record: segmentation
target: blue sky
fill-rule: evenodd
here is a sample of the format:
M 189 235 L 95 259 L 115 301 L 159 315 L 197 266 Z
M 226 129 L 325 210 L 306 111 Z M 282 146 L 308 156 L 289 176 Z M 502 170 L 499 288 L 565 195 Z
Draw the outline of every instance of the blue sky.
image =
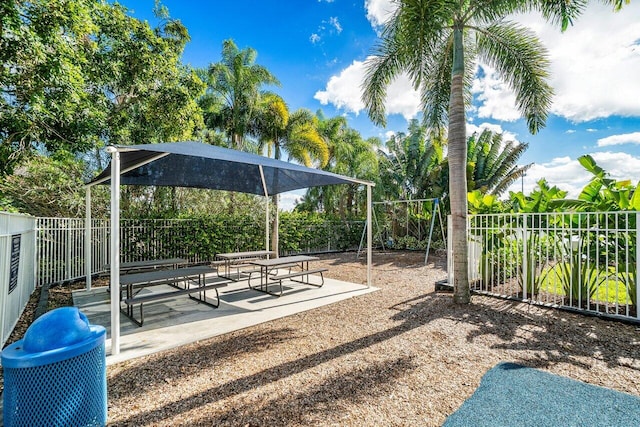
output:
M 538 14 L 528 14 L 512 18 L 535 31 L 548 50 L 551 61 L 551 83 L 556 93 L 547 126 L 535 136 L 528 133 L 526 125 L 515 109 L 513 96 L 489 67 L 483 66 L 473 88 L 475 100 L 472 111 L 468 111 L 468 133 L 486 127 L 505 133 L 505 138 L 529 143 L 529 148 L 521 158 L 523 164 L 535 163 L 523 181 L 512 189 L 530 191 L 541 177 L 576 196 L 589 177 L 575 159 L 582 154 L 591 154 L 601 166 L 617 179 L 631 179 L 635 185 L 640 178 L 640 2 L 633 1 L 616 14 L 609 7 L 593 1 L 578 21 L 564 33 L 545 23 Z M 172 17 L 180 19 L 189 30 L 191 41 L 184 51 L 183 62 L 202 68 L 220 60 L 222 41 L 231 37 L 240 48 L 252 47 L 258 52 L 257 63 L 266 67 L 281 81 L 282 87 L 273 89 L 284 98 L 292 111 L 302 107 L 315 111 L 321 108 L 327 116 L 346 115 L 350 126 L 360 131 L 363 137 L 377 136 L 385 140 L 390 133 L 406 130 L 407 120 L 418 115 L 417 96 L 403 78 L 390 86 L 387 104 L 389 115 L 387 128 L 376 127 L 368 119 L 360 98 L 363 64 L 376 42 L 377 32 L 393 7 L 391 0 L 261 0 L 205 1 L 163 0 Z M 153 22 L 153 0 L 126 0 L 119 2 L 133 11 L 133 16 Z

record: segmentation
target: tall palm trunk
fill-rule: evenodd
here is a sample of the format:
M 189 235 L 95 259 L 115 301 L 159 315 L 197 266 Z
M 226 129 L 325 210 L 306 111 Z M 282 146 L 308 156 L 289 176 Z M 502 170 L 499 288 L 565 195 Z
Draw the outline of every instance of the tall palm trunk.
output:
M 467 150 L 465 125 L 464 97 L 463 93 L 464 83 L 464 64 L 463 33 L 462 28 L 454 28 L 454 49 L 449 112 L 449 167 L 450 181 L 449 187 L 452 224 L 452 242 L 454 286 L 454 303 L 465 304 L 470 303 L 470 294 L 468 274 L 467 216 L 467 189 L 466 166 Z

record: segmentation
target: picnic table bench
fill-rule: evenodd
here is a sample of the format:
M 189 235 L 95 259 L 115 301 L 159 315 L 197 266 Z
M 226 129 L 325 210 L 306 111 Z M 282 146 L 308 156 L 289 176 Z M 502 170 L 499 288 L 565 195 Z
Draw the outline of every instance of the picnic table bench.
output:
M 136 272 L 140 273 L 160 269 L 177 268 L 181 265 L 186 264 L 188 260 L 181 258 L 169 258 L 167 259 L 157 259 L 138 261 L 123 262 L 119 264 L 119 271 L 121 275 Z M 105 264 L 105 269 L 110 270 L 111 266 L 110 264 Z M 110 283 L 107 288 L 107 292 L 110 292 Z
M 169 299 L 186 294 L 192 299 L 215 308 L 219 306 L 219 297 L 218 288 L 226 286 L 231 280 L 218 277 L 207 277 L 207 274 L 217 273 L 217 269 L 205 266 L 158 270 L 143 273 L 125 274 L 120 277 L 121 292 L 120 299 L 125 305 L 123 313 L 139 326 L 144 324 L 144 304 L 150 302 Z M 140 289 L 159 285 L 168 285 L 176 288 L 175 290 L 138 295 Z M 206 291 L 215 291 L 215 302 L 208 301 Z M 134 307 L 138 303 L 140 312 L 140 321 L 134 317 Z M 121 297 L 124 289 L 126 297 Z

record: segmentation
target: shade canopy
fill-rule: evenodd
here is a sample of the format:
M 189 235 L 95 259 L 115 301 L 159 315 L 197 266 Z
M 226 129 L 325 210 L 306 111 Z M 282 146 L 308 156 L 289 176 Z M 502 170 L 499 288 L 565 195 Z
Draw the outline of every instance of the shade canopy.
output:
M 336 184 L 361 184 L 367 186 L 367 224 L 371 224 L 371 188 L 373 183 L 331 173 L 257 155 L 196 142 L 180 142 L 125 146 L 111 146 L 107 149 L 111 154 L 111 163 L 103 172 L 86 186 L 85 257 L 87 276 L 87 290 L 91 287 L 91 189 L 93 185 L 110 183 L 111 190 L 110 281 L 111 289 L 120 289 L 120 195 L 120 184 L 131 185 L 188 187 L 233 191 L 268 196 L 299 189 Z M 111 298 L 111 354 L 118 354 L 120 350 L 119 338 L 120 334 L 120 300 Z M 371 284 L 371 227 L 367 227 L 367 285 Z M 269 249 L 269 210 L 265 209 L 265 249 Z
M 176 142 L 115 147 L 120 154 L 121 168 L 121 184 L 130 185 L 169 186 L 204 188 L 240 192 L 261 195 L 273 195 L 294 190 L 334 184 L 357 184 L 372 185 L 372 183 L 332 173 L 258 155 L 197 142 Z M 89 186 L 109 182 L 111 173 L 111 164 L 101 174 L 88 184 Z

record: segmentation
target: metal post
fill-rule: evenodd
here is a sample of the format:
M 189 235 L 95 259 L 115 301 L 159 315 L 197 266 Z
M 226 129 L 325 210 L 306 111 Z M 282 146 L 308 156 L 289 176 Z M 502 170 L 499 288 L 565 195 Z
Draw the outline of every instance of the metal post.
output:
M 366 233 L 366 231 L 368 227 L 366 220 L 365 221 L 364 226 L 357 252 L 356 259 L 359 258 L 360 254 L 363 244 Z
M 424 263 L 426 265 L 427 263 L 430 247 L 435 220 L 436 211 L 438 208 L 438 199 L 434 199 L 434 207 L 432 211 L 432 219 L 431 221 L 429 234 Z
M 636 282 L 636 316 L 640 321 L 640 292 L 637 291 L 640 289 L 640 268 L 638 265 L 638 248 L 640 248 L 640 212 L 636 212 L 636 260 L 635 258 L 636 266 L 636 278 L 635 276 Z
M 85 213 L 85 276 L 86 274 L 85 288 L 87 291 L 91 291 L 92 281 L 92 256 L 91 235 L 92 231 L 91 222 L 91 186 L 86 186 Z
M 372 227 L 367 227 L 367 287 L 371 286 L 372 282 L 372 274 L 371 270 L 372 260 Z M 367 224 L 371 224 L 372 196 L 372 189 L 371 185 L 367 185 Z
M 523 286 L 523 299 L 527 300 L 527 290 L 529 283 L 529 269 L 530 267 L 528 261 L 529 252 L 528 247 L 529 242 L 528 235 L 528 227 L 527 214 L 523 214 L 523 243 L 522 266 L 523 276 L 522 280 Z
M 120 353 L 120 288 L 119 279 L 120 245 L 119 225 L 120 207 L 120 157 L 116 147 L 108 147 L 106 151 L 111 152 L 112 157 L 111 164 L 111 206 L 110 225 L 111 231 L 110 242 L 111 246 L 110 251 L 110 263 L 111 269 L 110 273 L 111 321 L 111 354 L 116 355 Z

